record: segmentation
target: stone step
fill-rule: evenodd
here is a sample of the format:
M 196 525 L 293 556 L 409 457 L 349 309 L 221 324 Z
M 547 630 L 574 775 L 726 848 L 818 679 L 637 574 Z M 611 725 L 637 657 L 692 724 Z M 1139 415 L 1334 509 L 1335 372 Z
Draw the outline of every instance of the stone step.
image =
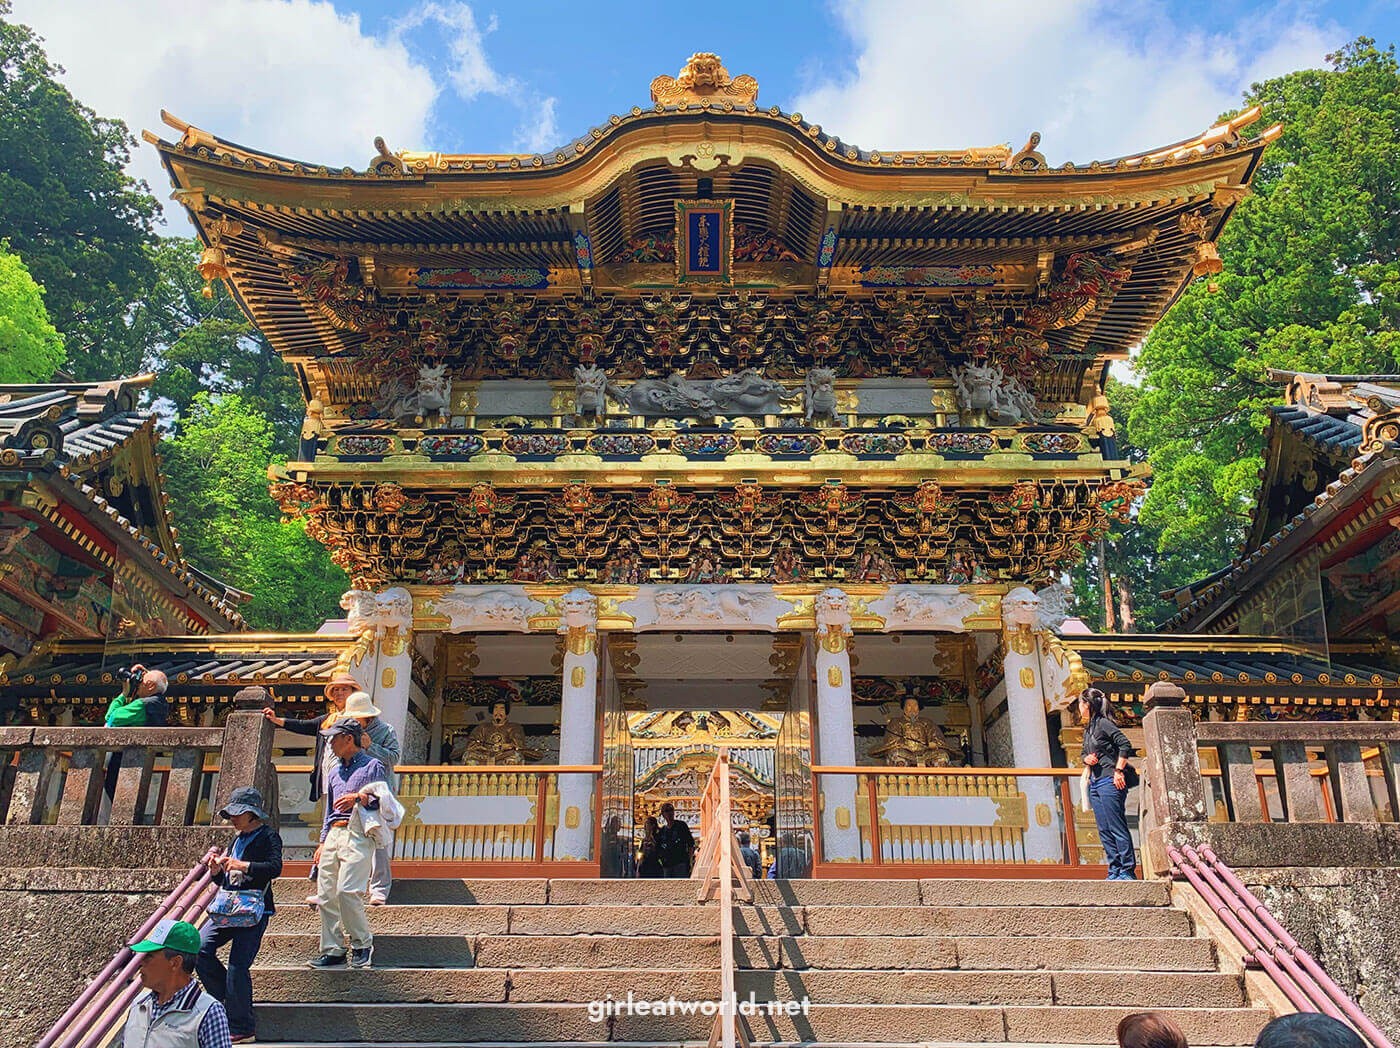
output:
M 261 1041 L 355 1044 L 393 1042 L 459 1044 L 464 1030 L 483 1041 L 510 1043 L 552 1041 L 587 1043 L 638 1041 L 653 1045 L 669 1042 L 706 1040 L 713 1018 L 705 1015 L 622 1015 L 594 1022 L 584 1004 L 305 1004 L 257 1005 L 258 1027 Z M 846 1042 L 865 1044 L 949 1041 L 1053 1043 L 1084 1045 L 1112 1044 L 1117 1023 L 1136 1007 L 897 1005 L 824 1005 L 811 1005 L 806 1014 L 758 1015 L 746 1019 L 755 1041 Z M 1250 1045 L 1269 1015 L 1263 1009 L 1163 1008 L 1183 1029 L 1189 1044 Z
M 822 906 L 739 906 L 734 909 L 735 932 L 742 935 L 852 936 L 878 929 L 887 936 L 1038 936 L 1050 929 L 1062 936 L 1190 936 L 1191 924 L 1186 912 L 1161 906 L 1088 907 L 1084 906 Z M 585 905 L 571 906 L 486 904 L 474 906 L 444 905 L 392 905 L 369 908 L 371 929 L 377 933 L 560 935 L 597 934 L 692 936 L 717 934 L 720 916 L 716 907 L 641 904 L 620 906 Z M 308 906 L 280 909 L 271 926 L 279 934 L 319 930 L 320 916 Z
M 1051 932 L 1060 936 L 1189 936 L 1193 932 L 1186 912 L 1164 907 L 1003 906 L 901 907 L 819 906 L 804 909 L 806 933 L 811 936 L 863 935 L 875 930 L 890 936 L 1039 936 Z
M 735 987 L 742 1000 L 751 995 L 759 1002 L 804 1000 L 855 1005 L 1025 1005 L 1237 1008 L 1246 1005 L 1240 977 L 1218 973 L 1031 972 L 903 971 L 787 971 L 739 971 Z M 302 967 L 258 967 L 254 976 L 256 999 L 271 1003 L 393 1002 L 398 1003 L 583 1003 L 620 998 L 706 1000 L 718 991 L 718 978 L 714 970 L 615 969 L 599 970 L 465 968 L 456 970 L 380 967 L 372 971 L 315 971 Z
M 678 937 L 634 935 L 515 936 L 480 936 L 475 943 L 476 963 L 481 966 L 516 969 L 628 969 L 641 967 L 717 971 L 720 961 L 719 936 L 715 935 Z M 780 953 L 776 936 L 736 939 L 736 956 L 747 957 L 751 967 L 778 967 Z
M 392 886 L 391 903 L 398 905 L 486 905 L 543 904 L 547 902 L 549 881 L 543 878 L 463 879 L 435 878 L 396 879 Z M 314 883 L 306 878 L 284 878 L 274 881 L 274 897 L 279 908 L 285 904 L 292 906 L 302 904 L 315 889 Z
M 958 968 L 966 970 L 1040 970 L 1211 971 L 1216 967 L 1214 944 L 1206 938 L 1133 936 L 1129 937 L 1071 937 L 1047 935 L 1043 936 L 899 937 L 873 936 L 785 937 L 777 941 L 778 963 L 748 963 L 751 959 L 764 962 L 771 951 L 770 940 L 759 940 L 760 950 L 747 948 L 741 939 L 735 956 L 749 967 L 776 967 L 798 969 L 904 969 L 914 960 L 919 968 Z
M 573 1048 L 578 1042 L 506 1042 L 505 1041 L 437 1042 L 433 1048 Z M 643 1041 L 610 1041 L 610 1048 L 707 1048 L 707 1041 L 694 1040 L 665 1042 L 654 1040 Z M 878 1048 L 986 1048 L 986 1042 L 948 1041 L 903 1043 L 883 1042 L 878 1044 Z M 998 1042 L 1000 1048 L 1117 1048 L 1117 1044 L 1076 1045 L 1018 1042 Z M 813 1048 L 812 1042 L 804 1041 L 784 1042 L 783 1041 L 760 1042 L 763 1048 Z M 877 1048 L 872 1042 L 837 1042 L 827 1041 L 817 1048 Z M 259 1038 L 259 1048 L 305 1048 L 308 1042 L 270 1042 Z M 409 1042 L 376 1042 L 375 1048 L 409 1048 Z M 1197 1045 L 1192 1048 L 1228 1048 L 1216 1045 Z
M 952 906 L 1018 905 L 1025 906 L 1169 905 L 1170 885 L 1160 881 L 1042 880 L 949 878 L 945 879 L 759 880 L 754 884 L 757 904 L 789 906 L 847 905 Z M 695 905 L 696 883 L 680 879 L 469 879 L 427 878 L 396 881 L 389 901 L 396 905 Z M 315 886 L 306 878 L 281 878 L 273 885 L 278 907 L 302 905 Z
M 1170 905 L 1170 886 L 1164 881 L 1110 882 L 1099 880 L 948 879 L 759 880 L 754 883 L 756 904 L 795 906 L 844 905 L 956 906 L 1005 905 L 1037 906 Z M 682 880 L 637 880 L 560 879 L 549 881 L 548 900 L 551 905 L 584 905 L 690 904 L 695 901 L 695 884 Z
M 898 971 L 911 967 L 976 971 L 1029 970 L 1100 970 L 1156 972 L 1207 972 L 1215 969 L 1215 951 L 1210 939 L 1196 938 L 932 937 L 904 936 L 794 937 L 744 936 L 735 940 L 735 958 L 742 968 L 757 969 Z M 609 936 L 409 935 L 387 934 L 375 938 L 377 967 L 468 968 L 478 965 L 499 968 L 580 969 L 601 968 L 715 969 L 719 962 L 718 936 Z M 302 934 L 268 934 L 264 939 L 257 963 L 266 966 L 299 966 L 319 952 L 319 936 L 309 931 Z

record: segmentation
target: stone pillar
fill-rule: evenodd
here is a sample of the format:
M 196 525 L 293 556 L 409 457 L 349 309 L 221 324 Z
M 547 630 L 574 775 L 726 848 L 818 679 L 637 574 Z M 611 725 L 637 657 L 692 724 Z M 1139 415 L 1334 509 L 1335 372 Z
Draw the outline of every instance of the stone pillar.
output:
M 1142 819 L 1145 824 L 1142 845 L 1144 870 L 1161 876 L 1171 869 L 1165 846 L 1173 841 L 1175 829 L 1190 823 L 1204 823 L 1207 818 L 1207 808 L 1198 750 L 1194 716 L 1185 703 L 1185 692 L 1180 686 L 1159 680 L 1149 686 L 1144 697 L 1144 738 Z M 1253 801 L 1253 759 L 1249 763 L 1249 799 Z
M 1014 766 L 1022 768 L 1049 768 L 1051 762 L 1043 683 L 1043 671 L 1037 635 L 1039 599 L 1030 590 L 1018 587 L 1003 597 L 1004 652 L 1003 665 Z M 1026 838 L 1027 859 L 1059 861 L 1063 855 L 1062 828 L 1054 814 L 1059 810 L 1057 781 L 1047 777 L 1022 777 L 1017 786 L 1027 799 L 1028 828 Z
M 566 637 L 562 674 L 559 763 L 564 766 L 596 764 L 599 716 L 599 671 L 596 598 L 583 589 L 574 589 L 563 597 L 559 632 Z M 563 774 L 559 778 L 560 820 L 555 837 L 554 858 L 579 860 L 598 859 L 592 853 L 594 825 L 600 813 L 594 811 L 596 777 L 590 774 Z
M 849 599 L 842 590 L 832 588 L 822 592 L 816 599 L 816 643 L 815 660 L 817 727 L 817 751 L 814 763 L 830 766 L 853 766 L 856 760 L 854 737 L 851 668 L 848 644 L 851 633 Z M 820 780 L 821 831 L 822 853 L 816 859 L 828 862 L 855 862 L 860 860 L 860 843 L 856 809 L 857 777 L 824 775 Z M 872 827 L 872 839 L 878 842 L 878 828 Z
M 276 826 L 279 820 L 279 792 L 274 760 L 273 741 L 276 729 L 263 715 L 263 708 L 272 704 L 267 692 L 262 687 L 248 687 L 237 692 L 234 697 L 234 706 L 225 723 L 214 811 L 219 811 L 227 804 L 234 789 L 252 785 L 262 793 L 272 824 Z

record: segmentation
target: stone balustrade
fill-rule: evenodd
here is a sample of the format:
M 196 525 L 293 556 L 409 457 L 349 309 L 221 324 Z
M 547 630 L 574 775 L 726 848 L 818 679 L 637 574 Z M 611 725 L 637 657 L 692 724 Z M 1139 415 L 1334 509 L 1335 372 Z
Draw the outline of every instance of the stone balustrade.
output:
M 213 827 L 214 815 L 237 786 L 257 785 L 276 819 L 277 790 L 272 748 L 273 726 L 261 716 L 268 697 L 262 688 L 246 688 L 235 697 L 235 706 L 223 728 L 133 728 L 11 727 L 0 731 L 0 865 L 24 867 L 55 866 L 188 866 L 210 844 L 228 837 L 228 827 Z
M 1166 872 L 1166 845 L 1209 845 L 1228 865 L 1242 867 L 1400 866 L 1400 727 L 1398 722 L 1197 722 L 1178 686 L 1159 681 L 1146 694 L 1143 820 L 1144 860 L 1154 872 Z

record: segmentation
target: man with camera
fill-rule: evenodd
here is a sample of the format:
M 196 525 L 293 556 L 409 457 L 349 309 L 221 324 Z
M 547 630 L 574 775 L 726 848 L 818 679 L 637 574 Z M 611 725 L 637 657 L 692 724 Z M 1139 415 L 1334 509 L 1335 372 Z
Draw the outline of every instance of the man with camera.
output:
M 170 707 L 164 696 L 169 684 L 166 675 L 158 670 L 149 670 L 139 663 L 127 669 L 118 671 L 118 676 L 123 677 L 125 682 L 121 693 L 113 699 L 107 710 L 104 723 L 107 728 L 141 727 L 166 727 Z

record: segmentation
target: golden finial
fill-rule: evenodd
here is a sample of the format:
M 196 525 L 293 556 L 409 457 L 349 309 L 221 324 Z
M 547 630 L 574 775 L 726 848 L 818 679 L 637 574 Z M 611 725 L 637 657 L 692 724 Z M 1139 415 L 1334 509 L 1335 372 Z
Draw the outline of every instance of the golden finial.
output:
M 694 53 L 676 78 L 661 74 L 651 82 L 651 99 L 666 106 L 708 100 L 746 105 L 757 101 L 758 84 L 755 78 L 745 74 L 732 79 L 716 53 Z

